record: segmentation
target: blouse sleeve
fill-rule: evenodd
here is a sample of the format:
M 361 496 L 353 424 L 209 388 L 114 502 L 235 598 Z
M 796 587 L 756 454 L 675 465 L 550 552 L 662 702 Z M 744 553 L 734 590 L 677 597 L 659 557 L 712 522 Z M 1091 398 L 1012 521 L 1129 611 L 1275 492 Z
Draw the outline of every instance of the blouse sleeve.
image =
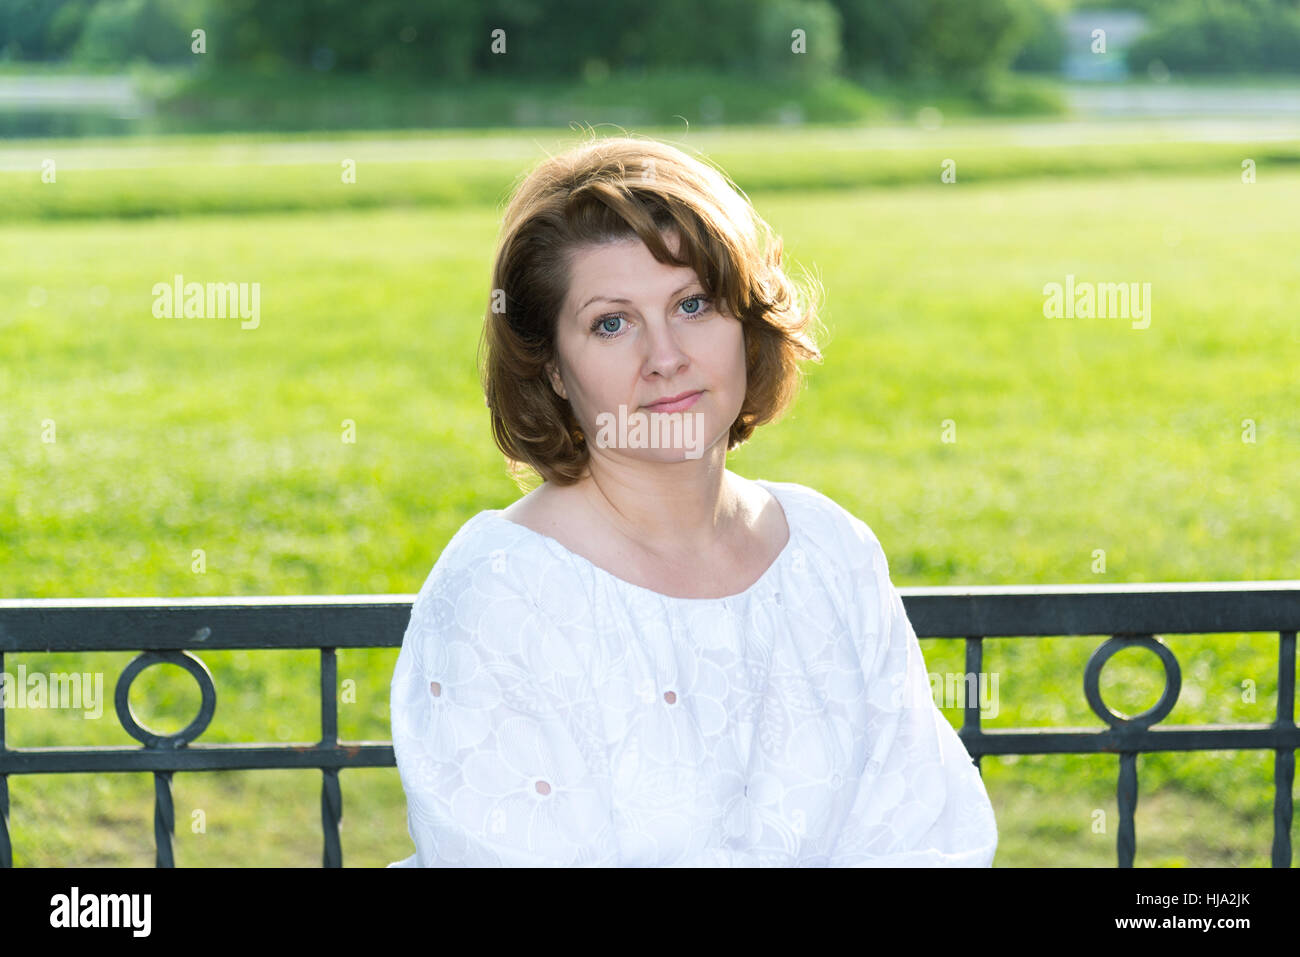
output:
M 868 699 L 866 727 L 867 757 L 854 805 L 832 851 L 830 866 L 924 867 L 929 866 L 991 867 L 997 843 L 996 821 L 982 778 L 960 738 L 933 700 L 921 648 L 896 587 L 892 583 L 883 549 L 866 524 L 852 517 L 858 548 L 866 546 L 868 563 L 862 600 L 861 628 L 865 646 L 863 660 Z
M 617 864 L 618 852 L 612 817 L 606 756 L 592 697 L 583 693 L 585 669 L 527 585 L 499 573 L 502 564 L 496 555 L 459 568 L 435 569 L 414 603 L 392 679 L 391 716 L 395 756 L 408 807 L 408 826 L 416 854 L 389 866 L 584 866 Z

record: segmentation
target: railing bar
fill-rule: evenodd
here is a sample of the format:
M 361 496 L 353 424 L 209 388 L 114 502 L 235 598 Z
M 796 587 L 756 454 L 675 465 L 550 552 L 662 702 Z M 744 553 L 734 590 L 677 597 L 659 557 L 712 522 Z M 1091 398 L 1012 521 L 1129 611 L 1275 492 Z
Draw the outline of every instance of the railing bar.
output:
M 1295 697 L 1296 630 L 1280 632 L 1278 697 L 1277 708 L 1277 722 L 1279 727 L 1291 727 L 1295 725 L 1295 715 L 1294 711 Z
M 317 744 L 245 745 L 241 744 L 188 746 L 181 751 L 149 750 L 137 747 L 109 746 L 82 749 L 70 748 L 35 748 L 11 749 L 5 752 L 4 774 L 92 773 L 134 773 L 164 771 L 212 771 L 290 769 L 314 769 L 334 767 L 395 767 L 395 754 L 390 743 L 357 742 L 326 748 Z
M 1137 752 L 1127 751 L 1119 755 L 1119 773 L 1117 793 L 1120 819 L 1117 839 L 1118 867 L 1132 869 L 1135 849 L 1134 817 L 1137 803 L 1137 775 L 1136 764 Z
M 150 751 L 140 748 L 109 746 L 88 749 L 66 748 L 34 748 L 10 749 L 4 753 L 3 774 L 93 773 L 151 773 L 157 771 L 211 771 L 364 767 L 395 767 L 394 751 L 387 742 L 356 742 L 323 749 L 318 743 L 265 745 L 223 744 L 186 746 L 182 752 Z M 1088 729 L 998 729 L 985 731 L 965 743 L 985 754 L 1097 754 L 1133 750 L 1144 752 L 1192 752 L 1208 750 L 1271 750 L 1300 748 L 1300 728 L 1278 729 L 1269 724 L 1208 729 L 1192 726 L 1134 732 Z
M 1282 749 L 1276 752 L 1275 763 L 1274 841 L 1272 851 L 1272 866 L 1276 868 L 1290 868 L 1292 856 L 1290 834 L 1292 815 L 1292 790 L 1294 782 L 1295 764 L 1295 751 Z
M 12 850 L 8 828 L 9 802 L 7 774 L 0 774 L 0 869 L 12 868 Z
M 321 804 L 324 839 L 323 866 L 327 868 L 342 868 L 342 855 L 339 829 L 342 815 L 342 799 L 338 768 L 327 768 L 322 770 L 323 775 Z
M 275 596 L 190 599 L 0 599 L 0 647 L 11 652 L 174 650 L 192 646 L 192 635 L 201 628 L 211 629 L 205 647 L 215 649 L 354 647 L 400 647 L 415 595 L 387 596 Z M 1176 634 L 1276 631 L 1293 628 L 1300 611 L 1300 581 L 1148 583 L 1120 585 L 1014 586 L 898 589 L 918 638 L 981 635 L 1040 637 L 1067 635 L 1112 635 L 1118 632 Z
M 8 780 L 7 773 L 0 773 L 0 869 L 12 868 L 12 850 L 8 828 L 9 807 Z M 0 695 L 0 752 L 6 751 L 5 738 L 5 712 L 3 700 L 3 695 Z M 0 674 L 5 674 L 4 652 L 0 650 Z
M 337 768 L 322 768 L 321 813 L 324 845 L 323 854 L 323 867 L 328 868 L 342 868 L 342 856 L 339 829 L 342 813 L 342 796 Z M 321 746 L 336 746 L 338 738 L 337 687 L 337 660 L 335 647 L 321 647 L 320 668 L 321 726 L 322 731 Z
M 321 647 L 320 663 L 321 728 L 322 732 L 321 742 L 322 746 L 336 746 L 338 739 L 337 688 L 337 663 L 335 647 Z
M 977 737 L 981 734 L 980 719 L 980 709 L 982 705 L 980 698 L 980 677 L 982 670 L 982 636 L 967 636 L 965 640 L 965 675 L 975 674 L 974 687 L 974 702 L 969 693 L 971 682 L 964 682 L 967 691 L 962 724 L 959 732 L 964 742 L 970 737 Z M 973 762 L 982 775 L 981 754 L 973 755 Z
M 156 868 L 175 868 L 171 837 L 174 830 L 174 809 L 171 791 L 171 783 L 172 771 L 155 772 L 155 808 L 154 825 L 156 845 Z
M 1292 855 L 1290 835 L 1293 813 L 1292 799 L 1295 771 L 1295 749 L 1278 748 L 1275 755 L 1274 837 L 1272 851 L 1272 866 L 1276 868 L 1290 868 Z M 1295 727 L 1294 712 L 1296 645 L 1296 631 L 1280 632 L 1278 693 L 1276 726 L 1282 728 Z
M 903 598 L 921 638 L 964 638 L 966 673 L 976 678 L 963 703 L 961 735 L 978 770 L 985 754 L 1115 753 L 1119 756 L 1117 853 L 1120 867 L 1134 866 L 1138 754 L 1156 751 L 1268 749 L 1275 752 L 1273 867 L 1291 867 L 1295 753 L 1300 743 L 1295 717 L 1296 616 L 1300 611 L 1300 581 L 1280 582 L 1154 584 L 1137 586 L 1067 586 L 905 590 Z M 394 767 L 392 745 L 360 742 L 339 748 L 337 650 L 344 647 L 399 647 L 413 596 L 301 596 L 285 598 L 195 600 L 178 604 L 166 599 L 0 601 L 0 673 L 4 673 L 5 652 L 144 648 L 148 651 L 193 648 L 196 634 L 206 648 L 300 648 L 320 650 L 321 740 L 313 745 L 198 745 L 180 754 L 152 748 L 8 748 L 4 709 L 0 699 L 0 867 L 12 867 L 8 778 L 13 773 L 154 773 L 156 862 L 158 867 L 175 867 L 172 775 L 178 771 L 319 767 L 322 772 L 323 863 L 327 867 L 341 867 L 341 767 Z M 1277 632 L 1280 638 L 1277 717 L 1270 725 L 1176 726 L 1157 729 L 982 729 L 983 638 L 990 634 L 1018 637 L 1042 637 L 1031 629 L 1053 620 L 1053 635 L 1111 634 L 1126 637 L 1156 631 L 1171 633 Z M 1170 627 L 1153 627 L 1167 617 Z

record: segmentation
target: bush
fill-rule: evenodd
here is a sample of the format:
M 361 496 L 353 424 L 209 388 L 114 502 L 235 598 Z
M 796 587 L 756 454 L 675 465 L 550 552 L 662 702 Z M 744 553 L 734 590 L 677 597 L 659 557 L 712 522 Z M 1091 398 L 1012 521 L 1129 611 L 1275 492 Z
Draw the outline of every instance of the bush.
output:
M 837 73 L 842 52 L 840 14 L 828 0 L 770 0 L 763 4 L 758 20 L 758 61 L 755 65 L 759 75 L 774 75 L 795 78 L 808 82 L 829 78 Z M 804 31 L 805 52 L 794 54 L 792 33 L 796 28 Z
M 197 28 L 205 28 L 202 3 L 177 0 L 104 0 L 90 9 L 81 28 L 80 36 L 73 51 L 73 58 L 90 63 L 123 64 L 142 60 L 153 63 L 193 63 L 191 32 Z
M 985 87 L 992 76 L 1009 66 L 1031 31 L 1034 3 L 1021 0 L 835 0 L 843 18 L 846 67 L 853 76 L 864 79 L 880 76 L 926 83 L 963 83 L 978 89 Z
M 1262 0 L 1231 4 L 1216 0 L 1202 0 L 1177 6 L 1157 19 L 1150 30 L 1131 45 L 1127 53 L 1129 68 L 1136 73 L 1144 73 L 1151 61 L 1158 60 L 1171 70 L 1190 74 L 1289 72 L 1300 72 L 1300 11 L 1294 7 Z
M 1015 58 L 1011 64 L 1012 69 L 1024 71 L 1059 73 L 1063 65 L 1066 49 L 1064 14 L 1059 5 L 1048 0 L 1025 0 L 1023 17 L 1025 37 Z

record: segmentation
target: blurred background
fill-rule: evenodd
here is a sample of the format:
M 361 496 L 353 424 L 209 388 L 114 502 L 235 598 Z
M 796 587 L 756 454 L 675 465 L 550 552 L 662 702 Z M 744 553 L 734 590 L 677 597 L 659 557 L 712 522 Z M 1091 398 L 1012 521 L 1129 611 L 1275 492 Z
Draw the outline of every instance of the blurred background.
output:
M 784 239 L 790 271 L 822 283 L 828 339 L 794 409 L 728 458 L 739 474 L 813 486 L 863 519 L 882 540 L 896 586 L 1299 579 L 1297 369 L 1300 365 L 1300 5 L 1294 0 L 1122 0 L 662 0 L 658 3 L 177 0 L 0 0 L 0 594 L 9 598 L 416 593 L 451 535 L 473 515 L 519 496 L 493 446 L 475 361 L 497 227 L 512 184 L 539 160 L 592 134 L 653 135 L 720 165 Z M 1136 828 L 1138 866 L 1267 866 L 1272 833 L 1273 755 L 1266 751 L 1142 755 Z M 997 866 L 1115 865 L 1115 756 L 986 757 L 982 771 L 1001 824 Z M 176 854 L 179 865 L 320 865 L 319 772 L 178 774 Z M 153 865 L 150 775 L 10 776 L 15 865 Z M 219 704 L 203 742 L 317 740 L 315 652 L 208 652 Z M 1273 721 L 1277 686 L 1276 635 L 1167 636 L 1183 668 L 1182 693 L 1166 725 Z M 999 674 L 999 710 L 986 727 L 1101 727 L 1083 699 L 1083 665 L 1100 638 L 985 641 L 985 669 Z M 345 862 L 378 866 L 411 854 L 396 769 L 343 774 Z M 397 652 L 342 652 L 338 676 L 356 689 L 339 707 L 343 739 L 388 740 L 388 685 Z M 100 721 L 54 710 L 10 714 L 9 746 L 132 745 L 108 707 Z M 158 316 L 154 287 L 188 281 L 258 285 L 259 318 Z M 1047 287 L 1068 282 L 1150 284 L 1147 319 L 1048 315 Z M 189 676 L 152 667 L 132 687 L 134 710 L 164 733 L 189 723 L 200 698 Z M 1135 651 L 1113 657 L 1101 679 L 1107 703 L 1131 715 L 1153 704 L 1163 684 L 1158 662 Z M 6 655 L 7 671 L 104 671 L 109 690 L 131 655 Z M 959 642 L 922 641 L 931 673 L 963 671 Z M 957 727 L 961 701 L 942 701 Z
M 1294 79 L 1300 68 L 1300 13 L 1294 0 L 853 0 L 665 0 L 653 5 L 513 0 L 466 4 L 444 1 L 377 0 L 361 5 L 335 0 L 3 0 L 0 4 L 0 131 L 10 135 L 457 128 L 563 124 L 593 115 L 618 123 L 671 123 L 684 116 L 697 126 L 756 122 L 813 123 L 900 119 L 927 103 L 951 115 L 1050 115 L 1070 111 L 1110 115 L 1297 114 Z M 792 31 L 803 31 L 803 49 L 792 56 Z

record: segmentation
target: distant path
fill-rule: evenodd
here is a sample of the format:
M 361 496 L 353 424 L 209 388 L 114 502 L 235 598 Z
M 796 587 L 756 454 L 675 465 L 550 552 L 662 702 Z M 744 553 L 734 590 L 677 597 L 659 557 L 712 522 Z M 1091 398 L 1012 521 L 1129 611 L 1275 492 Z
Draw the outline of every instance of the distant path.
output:
M 20 76 L 0 75 L 0 109 L 40 111 L 97 109 L 111 111 L 124 116 L 141 116 L 150 110 L 152 104 L 138 93 L 130 76 Z
M 1189 86 L 1179 85 L 1157 86 L 1097 83 L 1070 86 L 1067 91 L 1067 103 L 1076 114 L 1100 117 L 1205 117 L 1210 116 L 1240 118 L 1249 116 L 1300 118 L 1300 82 L 1290 88 L 1278 87 Z

